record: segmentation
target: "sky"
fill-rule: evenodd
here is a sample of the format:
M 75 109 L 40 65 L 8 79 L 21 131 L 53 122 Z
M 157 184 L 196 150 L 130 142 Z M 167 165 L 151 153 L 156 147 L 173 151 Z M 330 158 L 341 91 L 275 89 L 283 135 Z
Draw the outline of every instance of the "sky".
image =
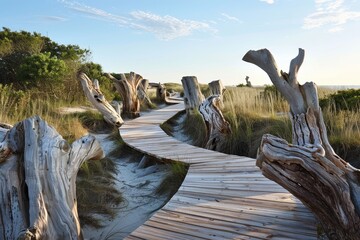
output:
M 263 70 L 252 64 L 242 61 L 242 57 L 249 50 L 270 49 L 280 69 L 287 72 L 292 58 L 296 57 L 299 48 L 305 49 L 305 58 L 298 75 L 299 83 L 312 81 L 319 85 L 360 85 L 360 0 L 104 0 L 100 1 L 90 0 L 0 0 L 0 26 L 9 28 L 14 31 L 22 30 L 40 33 L 61 44 L 74 44 L 92 51 L 90 60 L 102 65 L 104 71 L 122 73 L 134 71 L 152 82 L 181 82 L 182 76 L 196 76 L 200 84 L 219 79 L 226 85 L 244 84 L 246 75 L 253 85 L 271 84 L 270 80 Z

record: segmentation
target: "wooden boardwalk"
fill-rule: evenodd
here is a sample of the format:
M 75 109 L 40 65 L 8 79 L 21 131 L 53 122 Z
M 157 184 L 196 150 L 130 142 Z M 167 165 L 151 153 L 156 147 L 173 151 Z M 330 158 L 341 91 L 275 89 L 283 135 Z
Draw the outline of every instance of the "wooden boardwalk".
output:
M 144 224 L 129 235 L 126 239 L 242 239 L 316 239 L 316 223 L 313 214 L 298 200 L 287 191 L 275 183 L 263 177 L 260 171 L 255 165 L 255 159 L 250 158 L 224 154 L 192 146 L 179 141 L 169 136 L 162 131 L 159 125 L 184 108 L 182 103 L 144 114 L 139 118 L 126 122 L 120 129 L 121 136 L 127 144 L 141 152 L 160 158 L 184 162 L 190 164 L 186 178 L 178 191 L 164 207 L 158 211 Z

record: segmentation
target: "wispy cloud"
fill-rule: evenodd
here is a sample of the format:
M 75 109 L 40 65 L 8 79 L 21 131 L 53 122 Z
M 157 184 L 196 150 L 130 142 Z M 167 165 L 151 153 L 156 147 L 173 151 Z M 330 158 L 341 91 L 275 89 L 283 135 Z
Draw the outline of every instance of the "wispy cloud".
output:
M 69 8 L 73 10 L 87 15 L 87 16 L 95 18 L 100 20 L 113 22 L 122 27 L 127 27 L 132 29 L 144 31 L 152 33 L 161 40 L 171 40 L 177 38 L 191 35 L 194 31 L 201 31 L 216 32 L 216 29 L 213 28 L 207 23 L 199 21 L 180 19 L 168 15 L 162 16 L 150 12 L 138 11 L 133 11 L 127 16 L 116 15 L 97 8 L 91 7 L 74 1 L 58 0 L 63 3 Z
M 169 40 L 174 39 L 179 37 L 191 35 L 192 32 L 201 30 L 202 31 L 215 31 L 207 23 L 198 21 L 188 20 L 181 20 L 177 18 L 167 15 L 161 16 L 148 12 L 139 11 L 135 11 L 130 14 L 133 17 L 132 22 L 132 27 L 149 32 L 154 34 L 161 39 L 165 40 Z
M 117 23 L 122 25 L 126 25 L 128 22 L 126 18 L 124 17 L 112 14 L 100 9 L 88 6 L 74 1 L 60 0 L 58 1 L 62 2 L 67 7 L 75 11 L 88 15 L 88 16 Z
M 265 2 L 269 4 L 274 4 L 275 2 L 275 0 L 260 0 L 261 2 Z
M 343 30 L 343 25 L 350 21 L 356 20 L 360 20 L 360 11 L 351 11 L 346 8 L 345 4 L 345 0 L 315 0 L 316 11 L 305 18 L 303 28 L 306 29 L 311 29 L 318 28 L 324 26 L 329 26 L 329 32 L 338 32 Z
M 225 13 L 221 13 L 222 16 L 226 19 L 232 21 L 239 22 L 240 23 L 241 22 L 237 17 L 231 16 Z
M 47 21 L 62 22 L 69 20 L 67 19 L 62 17 L 56 16 L 42 16 L 41 18 Z

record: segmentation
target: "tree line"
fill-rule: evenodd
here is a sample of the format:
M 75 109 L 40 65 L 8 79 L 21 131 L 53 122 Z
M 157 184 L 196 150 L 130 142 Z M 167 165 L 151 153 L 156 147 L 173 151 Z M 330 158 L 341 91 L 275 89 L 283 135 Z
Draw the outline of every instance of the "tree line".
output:
M 13 31 L 4 26 L 0 32 L 0 84 L 11 85 L 16 91 L 26 91 L 31 90 L 39 94 L 45 93 L 55 98 L 60 98 L 70 100 L 79 92 L 80 86 L 76 78 L 79 71 L 85 72 L 90 78 L 97 78 L 103 86 L 110 86 L 110 80 L 103 76 L 103 71 L 101 65 L 88 61 L 91 54 L 90 50 L 81 48 L 77 45 L 67 45 L 58 43 L 45 36 L 35 32 L 19 31 Z

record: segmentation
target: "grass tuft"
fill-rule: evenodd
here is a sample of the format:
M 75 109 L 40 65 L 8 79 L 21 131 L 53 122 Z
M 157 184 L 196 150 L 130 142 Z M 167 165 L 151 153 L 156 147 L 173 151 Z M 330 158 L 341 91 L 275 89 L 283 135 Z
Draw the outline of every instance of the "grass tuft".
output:
M 187 173 L 188 169 L 189 166 L 187 164 L 177 161 L 170 163 L 171 170 L 164 178 L 161 182 L 160 184 L 154 192 L 158 195 L 167 195 L 168 199 L 169 199 L 177 192 L 183 181 Z

